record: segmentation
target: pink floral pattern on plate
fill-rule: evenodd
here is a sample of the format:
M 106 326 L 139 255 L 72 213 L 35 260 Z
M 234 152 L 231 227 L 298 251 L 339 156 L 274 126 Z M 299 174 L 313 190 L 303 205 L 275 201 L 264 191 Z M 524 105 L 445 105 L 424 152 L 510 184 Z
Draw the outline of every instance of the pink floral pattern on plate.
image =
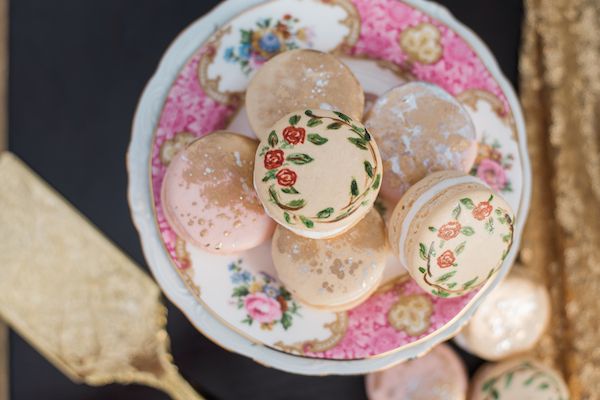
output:
M 411 279 L 407 279 L 393 285 L 390 289 L 374 295 L 366 302 L 348 312 L 348 328 L 342 340 L 334 347 L 323 352 L 315 353 L 308 352 L 306 355 L 322 358 L 337 359 L 359 359 L 387 352 L 425 337 L 436 331 L 445 325 L 460 312 L 469 301 L 474 297 L 475 293 L 460 297 L 449 299 L 443 299 L 429 295 L 424 291 Z M 389 321 L 388 312 L 400 299 L 412 295 L 422 295 L 431 306 L 433 311 L 426 322 L 428 326 L 424 332 L 416 336 L 411 335 L 404 330 L 397 330 Z
M 419 10 L 397 0 L 353 0 L 361 19 L 361 35 L 349 54 L 390 61 L 411 72 L 418 79 L 435 83 L 455 96 L 469 89 L 481 89 L 494 95 L 503 103 L 505 113 L 509 113 L 509 107 L 500 87 L 474 51 L 466 42 L 448 27 Z M 342 338 L 334 347 L 322 352 L 305 354 L 313 357 L 339 359 L 357 359 L 384 353 L 412 343 L 429 335 L 446 325 L 457 316 L 475 295 L 475 293 L 453 299 L 443 299 L 431 296 L 422 291 L 411 279 L 398 284 L 392 289 L 375 295 L 365 303 L 348 312 L 348 327 Z M 163 107 L 153 141 L 151 160 L 152 187 L 158 227 L 167 250 L 176 265 L 182 270 L 191 267 L 187 261 L 178 259 L 176 249 L 178 240 L 165 219 L 160 200 L 161 183 L 167 168 L 160 157 L 162 144 L 185 132 L 200 137 L 212 131 L 224 128 L 236 110 L 234 106 L 223 104 L 209 97 L 200 85 L 198 78 L 199 62 L 205 53 L 216 51 L 208 45 L 201 48 L 187 61 L 169 91 Z M 427 329 L 414 337 L 389 323 L 388 312 L 401 298 L 415 294 L 426 296 L 432 307 Z M 433 40 L 438 40 L 432 48 L 437 51 L 443 49 L 439 56 L 435 53 L 420 58 L 408 53 L 402 48 L 401 35 L 403 31 L 424 25 L 428 24 L 425 32 L 437 29 Z M 268 301 L 261 295 L 244 300 L 244 306 L 252 308 L 256 303 Z M 302 318 L 298 315 L 293 324 L 301 325 Z M 258 321 L 263 317 L 256 314 L 253 318 Z M 272 320 L 278 315 L 269 316 Z
M 504 105 L 505 113 L 509 109 L 506 99 L 500 87 L 475 52 L 460 36 L 445 25 L 421 11 L 397 0 L 353 0 L 355 5 L 361 17 L 361 32 L 359 40 L 352 50 L 352 54 L 386 60 L 407 68 L 420 80 L 426 81 L 437 84 L 455 96 L 469 89 L 479 89 L 487 91 L 498 97 Z M 443 55 L 438 61 L 432 64 L 424 64 L 417 62 L 411 62 L 400 44 L 400 34 L 407 29 L 424 23 L 431 24 L 439 30 Z

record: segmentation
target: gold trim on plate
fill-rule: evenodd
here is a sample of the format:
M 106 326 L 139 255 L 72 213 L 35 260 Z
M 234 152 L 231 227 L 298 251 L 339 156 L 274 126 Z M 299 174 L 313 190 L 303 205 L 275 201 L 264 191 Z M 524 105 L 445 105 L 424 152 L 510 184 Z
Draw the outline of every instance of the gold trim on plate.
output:
M 480 100 L 486 101 L 491 105 L 493 110 L 499 118 L 507 123 L 511 129 L 512 139 L 518 143 L 519 141 L 517 127 L 512 112 L 504 113 L 504 106 L 501 100 L 495 95 L 487 91 L 479 89 L 469 89 L 456 96 L 457 100 L 463 104 L 468 106 L 478 112 L 477 103 Z
M 336 346 L 343 338 L 348 327 L 348 317 L 347 312 L 336 313 L 336 320 L 328 323 L 324 323 L 324 328 L 330 331 L 330 336 L 322 340 L 316 339 L 295 343 L 287 346 L 283 341 L 278 341 L 274 343 L 274 346 L 283 351 L 289 353 L 305 356 L 306 352 L 323 352 Z

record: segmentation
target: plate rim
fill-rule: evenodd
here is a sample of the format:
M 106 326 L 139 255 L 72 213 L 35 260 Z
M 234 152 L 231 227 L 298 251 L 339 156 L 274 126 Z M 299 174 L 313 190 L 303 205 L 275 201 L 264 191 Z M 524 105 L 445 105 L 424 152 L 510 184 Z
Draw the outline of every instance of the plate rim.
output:
M 160 244 L 160 233 L 153 217 L 149 174 L 133 174 L 141 156 L 144 166 L 147 162 L 142 155 L 151 153 L 153 135 L 145 139 L 142 134 L 150 127 L 153 132 L 158 122 L 161 110 L 170 88 L 180 70 L 195 52 L 213 33 L 213 27 L 221 26 L 247 10 L 273 0 L 226 0 L 192 23 L 177 35 L 164 53 L 155 72 L 147 83 L 137 104 L 133 119 L 130 144 L 127 152 L 128 198 L 132 219 L 138 233 L 145 258 L 153 275 L 166 297 L 183 312 L 197 330 L 221 347 L 254 359 L 258 363 L 290 372 L 311 375 L 340 374 L 360 374 L 389 367 L 410 358 L 417 357 L 427 352 L 434 345 L 449 339 L 458 333 L 486 296 L 508 273 L 511 267 L 505 267 L 488 287 L 484 287 L 471 306 L 461 317 L 448 324 L 443 331 L 429 339 L 405 349 L 408 355 L 400 351 L 379 357 L 351 360 L 342 360 L 307 358 L 279 351 L 263 344 L 254 342 L 227 327 L 200 304 L 188 290 L 180 276 L 172 267 L 164 248 Z M 513 88 L 502 72 L 487 45 L 470 29 L 457 20 L 445 7 L 427 0 L 402 0 L 407 4 L 441 21 L 465 40 L 473 49 L 501 88 L 511 109 L 517 129 L 518 145 L 523 171 L 523 190 L 514 244 L 507 258 L 507 264 L 512 265 L 520 246 L 522 230 L 528 213 L 531 194 L 531 170 L 526 143 L 525 126 L 521 108 Z

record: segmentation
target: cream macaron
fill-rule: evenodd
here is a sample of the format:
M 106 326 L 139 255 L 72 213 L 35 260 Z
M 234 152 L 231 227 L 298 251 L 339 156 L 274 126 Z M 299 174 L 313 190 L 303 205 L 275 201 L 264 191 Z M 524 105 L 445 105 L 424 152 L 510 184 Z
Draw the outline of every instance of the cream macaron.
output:
M 569 400 L 569 391 L 563 379 L 559 373 L 537 361 L 524 358 L 518 358 L 494 364 L 486 364 L 478 370 L 473 378 L 470 389 L 470 400 L 510 400 L 514 399 L 533 400 Z
M 383 220 L 377 211 L 374 209 L 353 228 L 347 232 L 332 239 L 316 240 L 299 236 L 280 225 L 276 228 L 272 243 L 272 258 L 279 278 L 286 287 L 300 301 L 309 306 L 329 311 L 340 311 L 352 308 L 365 300 L 377 287 L 381 280 L 387 257 L 387 239 Z
M 210 252 L 221 253 L 231 253 L 245 250 L 255 247 L 270 237 L 275 224 L 266 214 L 252 186 L 252 174 L 257 145 L 256 141 L 231 132 L 217 131 L 192 142 L 189 146 L 175 155 L 169 165 L 162 184 L 161 195 L 164 214 L 171 227 L 180 237 L 194 245 Z
M 551 306 L 548 291 L 544 286 L 529 277 L 515 265 L 509 275 L 486 297 L 465 327 L 455 339 L 456 343 L 469 352 L 488 360 L 500 360 L 532 349 L 540 339 L 549 323 Z
M 417 283 L 426 291 L 440 297 L 454 297 L 463 295 L 484 285 L 500 268 L 513 242 L 513 228 L 514 216 L 508 203 L 479 179 L 456 171 L 435 172 L 412 186 L 395 207 L 388 229 L 389 240 L 395 254 Z
M 382 195 L 396 201 L 414 184 L 431 172 L 445 170 L 455 170 L 469 172 L 476 158 L 477 152 L 476 132 L 472 120 L 463 106 L 452 96 L 439 87 L 426 82 L 411 82 L 392 89 L 380 97 L 371 109 L 365 123 L 378 142 L 383 160 L 385 174 L 382 186 Z
M 332 55 L 309 49 L 298 49 L 284 52 L 274 57 L 262 66 L 251 80 L 246 92 L 245 101 L 247 115 L 250 125 L 259 139 L 266 139 L 273 124 L 285 115 L 295 110 L 309 108 L 339 110 L 358 121 L 362 119 L 364 104 L 364 94 L 361 85 L 348 67 Z
M 465 400 L 468 388 L 467 383 L 467 372 L 461 360 L 450 346 L 443 344 L 435 347 L 427 354 L 421 357 L 398 365 L 382 371 L 369 374 L 366 378 L 366 390 L 369 400 Z
M 328 238 L 341 234 L 359 222 L 370 210 L 379 191 L 382 174 L 382 163 L 376 143 L 361 123 L 340 112 L 314 109 L 304 109 L 286 115 L 272 127 L 267 138 L 260 143 L 256 156 L 254 174 L 254 186 L 267 213 L 277 222 L 300 236 L 316 239 Z

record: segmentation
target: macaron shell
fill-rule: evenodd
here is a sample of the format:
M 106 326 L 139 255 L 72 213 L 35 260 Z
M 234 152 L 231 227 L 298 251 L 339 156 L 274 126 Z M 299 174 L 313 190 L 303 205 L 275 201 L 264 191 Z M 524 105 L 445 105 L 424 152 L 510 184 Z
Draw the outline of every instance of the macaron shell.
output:
M 467 112 L 457 100 L 438 86 L 423 82 L 410 82 L 392 89 L 380 97 L 370 111 L 365 124 L 379 142 L 385 171 L 381 194 L 396 201 L 414 184 L 431 172 L 442 170 L 456 170 L 468 173 L 476 159 L 477 151 L 476 132 L 472 121 Z
M 276 56 L 263 65 L 252 79 L 246 93 L 246 108 L 249 121 L 252 128 L 259 139 L 266 139 L 270 131 L 271 126 L 286 114 L 299 109 L 309 108 L 339 110 L 360 122 L 364 107 L 364 95 L 362 87 L 349 68 L 340 61 L 333 55 L 313 50 L 302 49 L 287 51 Z
M 402 197 L 396 204 L 391 212 L 391 216 L 386 222 L 388 233 L 389 242 L 393 252 L 397 257 L 400 251 L 399 244 L 402 224 L 408 213 L 416 200 L 427 190 L 436 184 L 444 180 L 464 176 L 463 172 L 455 171 L 440 171 L 431 174 L 414 184 Z M 387 201 L 392 202 L 388 197 Z
M 411 275 L 422 288 L 439 297 L 454 297 L 463 295 L 484 285 L 493 274 L 498 271 L 512 244 L 513 225 L 514 217 L 507 202 L 478 179 L 467 176 L 441 179 L 439 174 L 427 180 L 438 180 L 434 185 L 421 184 L 416 192 L 420 193 L 408 208 L 403 200 L 397 205 L 390 229 L 390 241 L 394 240 L 394 250 Z M 406 235 L 403 242 L 402 233 L 404 229 Z
M 470 400 L 513 399 L 540 400 L 569 400 L 569 393 L 566 385 L 560 374 L 538 362 L 522 358 L 502 362 L 497 364 L 488 364 L 478 370 L 471 384 L 470 395 Z
M 367 375 L 366 380 L 366 387 L 367 395 L 370 400 L 465 400 L 467 393 L 467 374 L 463 363 L 450 346 L 443 344 L 433 348 L 429 353 L 420 358 L 406 362 L 385 370 Z
M 380 187 L 382 166 L 377 145 L 360 123 L 341 113 L 322 110 L 301 110 L 287 115 L 275 124 L 268 138 L 260 143 L 256 156 L 254 175 L 254 184 L 259 197 L 267 213 L 280 224 L 302 236 L 321 239 L 339 235 L 358 223 L 371 209 Z
M 218 131 L 193 142 L 185 149 L 177 154 L 170 163 L 161 188 L 162 204 L 166 219 L 179 236 L 194 245 L 208 251 L 218 253 L 228 253 L 240 251 L 255 247 L 270 237 L 275 224 L 265 213 L 252 186 L 252 174 L 257 143 L 250 139 L 230 132 Z
M 281 226 L 277 226 L 272 243 L 272 257 L 279 278 L 286 287 L 297 299 L 310 306 L 331 311 L 338 311 L 350 308 L 358 304 L 374 291 L 381 280 L 387 257 L 387 242 L 383 220 L 377 211 L 373 210 L 353 228 L 344 234 L 331 239 L 315 240 L 299 236 Z
M 550 301 L 547 289 L 518 270 L 519 266 L 514 266 L 510 274 L 482 303 L 468 323 L 454 340 L 466 350 L 482 358 L 489 360 L 500 360 L 530 350 L 539 340 L 547 327 L 550 317 Z

